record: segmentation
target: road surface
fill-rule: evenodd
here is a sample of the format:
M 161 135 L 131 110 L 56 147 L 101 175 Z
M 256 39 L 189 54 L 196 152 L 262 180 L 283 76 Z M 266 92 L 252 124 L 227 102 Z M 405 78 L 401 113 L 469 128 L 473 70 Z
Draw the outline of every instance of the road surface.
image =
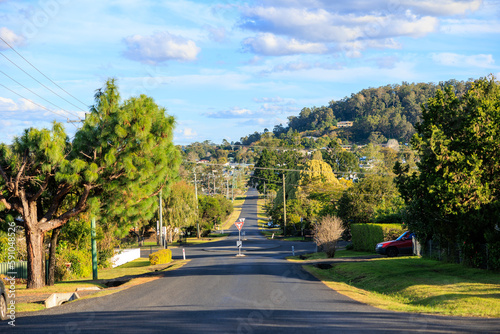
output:
M 28 333 L 261 333 L 447 333 L 453 332 L 468 333 L 492 333 L 500 331 L 500 319 L 458 318 L 401 313 L 381 310 L 352 300 L 332 290 L 301 269 L 300 265 L 288 262 L 283 258 L 291 254 L 291 245 L 298 252 L 311 252 L 315 246 L 309 242 L 286 242 L 274 240 L 266 240 L 258 234 L 256 209 L 257 191 L 250 189 L 240 217 L 245 217 L 243 249 L 244 257 L 237 257 L 236 241 L 238 237 L 237 229 L 232 227 L 230 237 L 223 241 L 186 248 L 187 257 L 192 260 L 185 266 L 175 271 L 168 272 L 160 279 L 108 296 L 69 303 L 55 308 L 18 316 L 13 332 Z M 182 254 L 180 249 L 174 251 L 175 258 L 181 258 Z M 7 324 L 1 323 L 0 332 L 4 332 Z

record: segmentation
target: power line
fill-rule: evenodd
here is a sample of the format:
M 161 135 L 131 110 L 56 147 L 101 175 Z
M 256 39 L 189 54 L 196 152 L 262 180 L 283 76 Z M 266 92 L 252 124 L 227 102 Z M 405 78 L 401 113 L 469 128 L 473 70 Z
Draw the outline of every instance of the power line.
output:
M 32 103 L 37 106 L 54 114 L 58 116 L 62 116 L 64 117 L 65 115 L 58 114 L 57 112 L 50 109 L 31 100 L 14 91 L 11 89 L 0 83 L 0 85 L 14 94 Z M 76 125 L 75 126 L 76 128 Z
M 23 69 L 10 59 L 4 54 L 0 52 L 1 55 L 15 66 L 22 71 L 27 75 L 45 88 L 65 101 L 81 111 L 85 112 L 86 111 L 81 108 L 72 103 L 48 87 L 37 79 Z
M 50 81 L 56 86 L 70 96 L 83 105 L 87 108 L 89 106 L 68 92 L 47 76 L 43 73 L 36 67 L 24 57 L 16 50 L 6 41 L 0 36 L 0 39 L 11 49 L 24 60 L 37 71 L 43 76 Z
M 49 101 L 33 91 L 22 84 L 4 72 L 0 70 L 0 72 L 22 87 L 38 97 L 48 103 L 66 112 L 67 113 L 79 118 L 80 117 L 76 114 L 66 110 L 59 106 Z
M 300 169 L 288 169 L 284 168 L 266 167 L 259 167 L 253 166 L 252 169 L 271 170 L 286 172 L 299 172 L 316 173 L 321 174 L 328 173 L 330 172 L 315 171 Z M 370 172 L 366 171 L 332 171 L 333 174 L 343 175 L 346 174 L 377 175 L 394 175 L 391 173 Z M 210 164 L 202 164 L 208 166 L 228 166 L 225 164 L 208 163 Z M 237 168 L 250 168 L 245 166 L 240 166 Z M 197 162 L 183 161 L 189 163 L 195 163 Z

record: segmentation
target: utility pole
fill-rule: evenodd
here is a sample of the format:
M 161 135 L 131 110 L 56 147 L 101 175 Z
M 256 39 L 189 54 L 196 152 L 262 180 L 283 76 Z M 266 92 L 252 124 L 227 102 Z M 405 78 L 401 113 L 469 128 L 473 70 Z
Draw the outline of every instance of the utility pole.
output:
M 197 186 L 196 169 L 197 168 L 194 168 L 194 172 L 195 186 L 195 191 L 196 205 L 197 213 L 199 210 L 198 203 Z M 199 240 L 200 236 L 199 221 L 197 218 L 197 237 Z
M 229 183 L 227 178 L 226 181 L 226 199 L 229 199 Z
M 96 235 L 96 221 L 94 216 L 91 221 L 91 242 L 92 260 L 92 264 L 93 280 L 97 280 L 98 278 L 97 254 Z
M 285 174 L 283 173 L 283 195 L 284 213 L 284 230 L 283 232 L 285 238 L 286 236 L 286 193 L 285 188 L 286 190 L 285 179 Z
M 215 197 L 216 191 L 216 185 L 215 172 L 216 171 L 212 170 L 212 174 L 214 179 L 213 182 L 214 180 L 214 189 L 213 194 Z

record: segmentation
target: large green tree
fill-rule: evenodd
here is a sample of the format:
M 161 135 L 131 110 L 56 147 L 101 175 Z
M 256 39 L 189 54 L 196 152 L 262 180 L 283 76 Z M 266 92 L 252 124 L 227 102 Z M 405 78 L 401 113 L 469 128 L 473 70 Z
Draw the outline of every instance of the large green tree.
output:
M 92 208 L 94 213 L 99 214 L 103 223 L 113 220 L 129 226 L 137 219 L 146 219 L 153 214 L 157 204 L 156 195 L 176 177 L 179 161 L 179 154 L 172 142 L 173 136 L 174 118 L 165 114 L 164 108 L 158 106 L 152 98 L 143 95 L 121 102 L 115 80 L 109 80 L 103 89 L 99 89 L 95 96 L 95 104 L 71 143 L 60 124 L 54 123 L 52 129 L 27 129 L 23 136 L 16 138 L 12 145 L 0 144 L 0 204 L 2 211 L 16 212 L 22 217 L 27 244 L 28 270 L 27 288 L 38 288 L 44 286 L 44 237 L 46 233 L 62 226 L 85 210 Z M 70 194 L 76 199 L 69 204 L 61 205 Z
M 198 206 L 194 186 L 190 185 L 184 181 L 180 181 L 175 183 L 170 193 L 165 198 L 165 204 L 164 211 L 165 223 L 169 231 L 169 236 L 171 237 L 168 242 L 172 242 L 177 229 L 178 229 L 190 226 L 195 226 L 199 218 L 198 215 Z
M 401 209 L 402 201 L 392 177 L 372 174 L 358 182 L 344 192 L 338 203 L 338 216 L 342 218 L 348 229 L 352 223 L 367 223 L 374 222 L 381 215 L 389 215 L 397 213 Z
M 482 78 L 468 84 L 469 89 L 463 96 L 456 96 L 453 87 L 446 87 L 444 91 L 438 91 L 434 98 L 429 99 L 427 106 L 423 108 L 422 123 L 417 126 L 418 135 L 414 138 L 413 143 L 420 155 L 419 172 L 409 175 L 407 167 L 398 165 L 396 169 L 398 176 L 398 186 L 408 205 L 411 219 L 409 222 L 414 230 L 420 233 L 422 238 L 438 238 L 451 248 L 458 243 L 464 244 L 463 249 L 466 258 L 474 257 L 480 244 L 488 241 L 486 236 L 495 234 L 494 227 L 498 224 L 500 184 L 500 85 L 494 77 Z

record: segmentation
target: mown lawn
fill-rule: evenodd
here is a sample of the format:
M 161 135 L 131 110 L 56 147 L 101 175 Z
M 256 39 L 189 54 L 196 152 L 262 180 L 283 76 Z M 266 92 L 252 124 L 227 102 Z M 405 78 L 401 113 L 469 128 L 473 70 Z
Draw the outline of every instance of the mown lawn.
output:
M 348 262 L 332 263 L 332 269 L 320 269 L 312 265 L 306 265 L 305 269 L 321 280 L 330 287 L 354 299 L 380 308 L 398 311 L 461 316 L 484 317 L 500 317 L 500 273 L 477 269 L 467 268 L 461 265 L 448 263 L 415 257 L 399 257 L 395 258 L 379 258 L 358 262 Z M 339 256 L 343 256 L 342 251 L 338 251 Z

